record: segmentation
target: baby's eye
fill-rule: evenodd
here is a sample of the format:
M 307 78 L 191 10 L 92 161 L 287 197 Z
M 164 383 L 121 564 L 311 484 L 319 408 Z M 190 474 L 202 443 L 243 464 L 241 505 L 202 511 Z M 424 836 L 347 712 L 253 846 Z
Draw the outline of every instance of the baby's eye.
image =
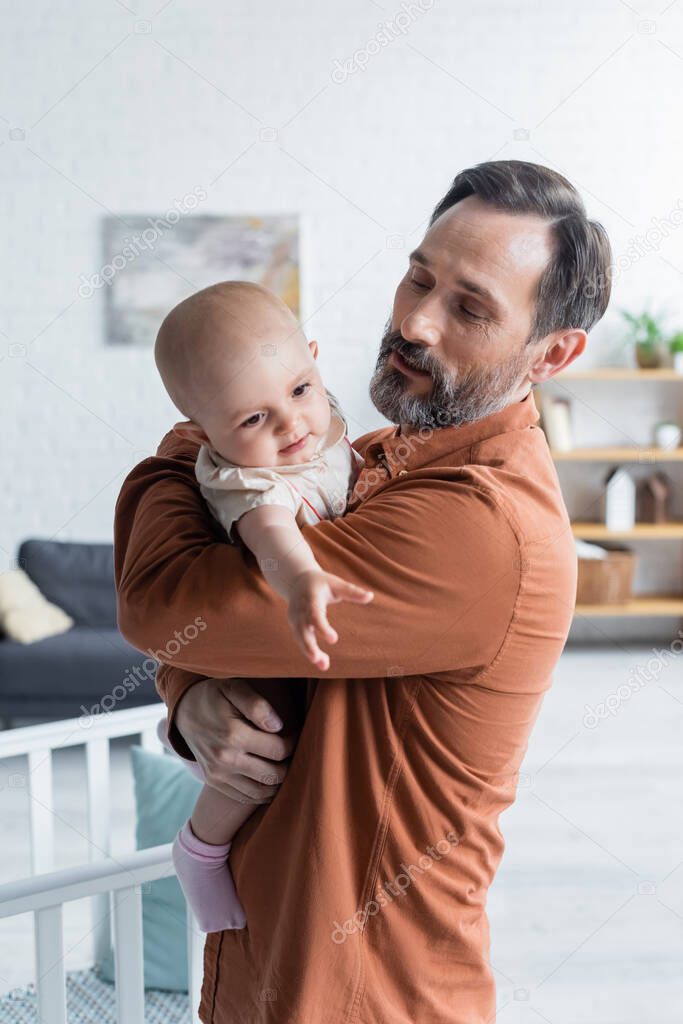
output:
M 296 387 L 291 394 L 295 397 L 301 397 L 311 386 L 310 382 L 304 382 Z
M 257 425 L 261 421 L 262 413 L 256 413 L 251 416 L 244 421 L 240 426 L 243 427 L 252 427 Z

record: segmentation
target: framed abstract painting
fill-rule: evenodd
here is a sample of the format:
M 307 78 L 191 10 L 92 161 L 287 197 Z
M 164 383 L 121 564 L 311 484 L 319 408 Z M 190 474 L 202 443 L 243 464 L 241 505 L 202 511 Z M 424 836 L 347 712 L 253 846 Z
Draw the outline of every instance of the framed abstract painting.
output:
M 300 227 L 298 215 L 236 216 L 181 214 L 171 210 L 162 216 L 108 216 L 103 223 L 103 265 L 100 273 L 91 278 L 88 287 L 105 289 L 105 339 L 111 345 L 152 347 L 161 322 L 172 307 L 197 290 L 222 280 L 247 280 L 263 284 L 281 297 L 297 317 L 301 318 L 300 272 Z

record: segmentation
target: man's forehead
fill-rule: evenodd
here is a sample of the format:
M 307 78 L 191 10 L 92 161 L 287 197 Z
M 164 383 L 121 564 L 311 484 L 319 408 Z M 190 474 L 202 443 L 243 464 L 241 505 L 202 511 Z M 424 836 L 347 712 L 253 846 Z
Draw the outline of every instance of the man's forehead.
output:
M 468 197 L 443 214 L 428 230 L 420 248 L 432 261 L 450 263 L 466 260 L 474 267 L 479 266 L 483 272 L 487 268 L 496 276 L 539 275 L 546 265 L 554 247 L 549 223 L 536 214 L 519 214 L 502 211 L 482 202 L 476 197 Z

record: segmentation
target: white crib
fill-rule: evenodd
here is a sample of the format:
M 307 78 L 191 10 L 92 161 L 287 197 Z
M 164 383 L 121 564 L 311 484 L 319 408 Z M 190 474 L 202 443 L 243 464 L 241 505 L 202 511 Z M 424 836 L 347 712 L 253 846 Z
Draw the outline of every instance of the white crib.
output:
M 136 852 L 115 860 L 110 857 L 109 742 L 114 737 L 139 736 L 145 749 L 161 751 L 155 727 L 163 708 L 159 705 L 117 711 L 90 717 L 87 731 L 79 718 L 0 732 L 0 759 L 25 755 L 28 759 L 27 783 L 31 833 L 31 877 L 0 886 L 0 919 L 30 911 L 34 913 L 36 989 L 40 1024 L 67 1024 L 62 909 L 66 902 L 92 896 L 93 931 L 96 961 L 102 958 L 109 948 L 113 933 L 118 1024 L 144 1024 L 144 985 L 141 886 L 174 873 L 169 844 Z M 89 863 L 54 871 L 52 752 L 58 748 L 85 745 L 87 772 Z M 188 910 L 188 977 L 192 1024 L 198 1024 L 197 1010 L 201 986 L 204 937 Z

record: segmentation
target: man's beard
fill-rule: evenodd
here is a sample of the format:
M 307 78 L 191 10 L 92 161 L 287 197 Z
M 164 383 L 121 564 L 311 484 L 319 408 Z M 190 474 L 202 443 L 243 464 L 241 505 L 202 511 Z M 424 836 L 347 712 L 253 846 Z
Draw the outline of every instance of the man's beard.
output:
M 404 340 L 399 331 L 393 333 L 388 322 L 385 329 L 376 366 L 370 384 L 370 396 L 376 408 L 391 422 L 405 424 L 415 428 L 436 428 L 463 425 L 483 418 L 504 409 L 518 387 L 528 363 L 528 355 L 523 351 L 504 363 L 484 368 L 469 367 L 452 377 L 427 348 Z M 409 365 L 429 373 L 433 381 L 428 394 L 417 396 L 409 393 L 410 379 L 392 366 L 386 365 L 391 351 L 397 351 Z

